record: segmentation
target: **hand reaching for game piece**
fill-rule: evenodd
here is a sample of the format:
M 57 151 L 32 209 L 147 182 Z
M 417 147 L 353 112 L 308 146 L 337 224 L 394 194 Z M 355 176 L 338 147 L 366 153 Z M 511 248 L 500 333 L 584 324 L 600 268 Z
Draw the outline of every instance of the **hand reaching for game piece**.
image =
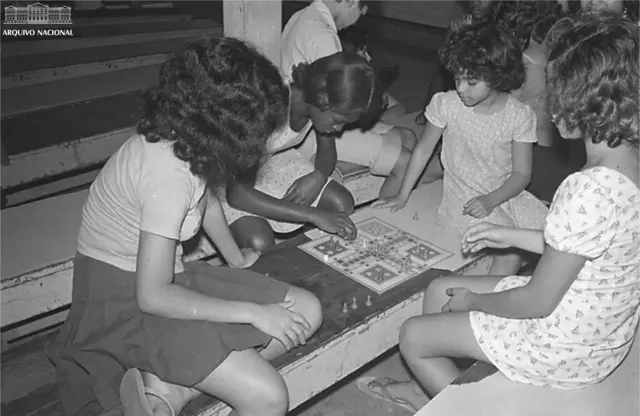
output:
M 485 248 L 495 248 L 499 249 L 511 247 L 512 245 L 509 238 L 511 228 L 493 224 L 486 222 L 482 222 L 467 229 L 462 238 L 461 248 L 463 253 L 475 253 Z
M 312 222 L 315 225 L 322 230 L 328 233 L 335 234 L 344 239 L 349 240 L 354 240 L 357 236 L 357 230 L 355 225 L 346 213 L 340 213 L 318 210 L 315 215 Z

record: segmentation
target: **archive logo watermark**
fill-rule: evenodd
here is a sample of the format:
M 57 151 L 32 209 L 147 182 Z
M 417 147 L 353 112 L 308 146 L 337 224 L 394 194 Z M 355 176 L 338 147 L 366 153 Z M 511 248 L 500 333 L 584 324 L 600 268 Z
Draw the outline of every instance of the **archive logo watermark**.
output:
M 5 14 L 5 18 L 3 24 L 2 35 L 15 37 L 26 36 L 53 36 L 57 37 L 66 36 L 73 36 L 73 29 L 63 25 L 72 25 L 70 6 L 51 7 L 38 2 L 27 6 L 16 6 L 12 5 L 4 8 Z M 48 25 L 60 25 L 63 27 L 45 27 Z M 34 24 L 42 27 L 33 28 Z

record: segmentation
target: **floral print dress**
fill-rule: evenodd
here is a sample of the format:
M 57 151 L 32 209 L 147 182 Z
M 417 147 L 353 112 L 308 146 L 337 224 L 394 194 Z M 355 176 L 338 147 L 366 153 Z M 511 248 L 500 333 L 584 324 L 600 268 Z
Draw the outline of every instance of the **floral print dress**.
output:
M 640 189 L 629 179 L 611 168 L 595 167 L 570 175 L 561 185 L 552 203 L 544 232 L 545 243 L 556 250 L 585 257 L 587 261 L 555 310 L 548 317 L 537 319 L 509 319 L 478 312 L 470 312 L 470 322 L 478 343 L 491 362 L 510 379 L 539 386 L 548 386 L 565 389 L 579 388 L 602 381 L 618 366 L 630 350 L 640 314 Z M 509 276 L 500 281 L 494 291 L 498 292 L 525 285 L 531 277 Z

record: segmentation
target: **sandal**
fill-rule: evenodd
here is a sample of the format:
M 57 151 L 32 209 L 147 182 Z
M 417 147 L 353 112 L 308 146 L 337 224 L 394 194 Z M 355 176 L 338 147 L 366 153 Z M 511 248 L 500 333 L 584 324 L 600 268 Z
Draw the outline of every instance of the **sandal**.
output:
M 135 368 L 130 368 L 124 375 L 120 384 L 120 396 L 121 402 L 124 408 L 124 416 L 154 416 L 153 412 L 145 395 L 152 395 L 162 400 L 169 408 L 171 416 L 175 416 L 175 413 L 171 405 L 164 395 L 156 390 L 144 386 L 141 372 Z
M 418 410 L 405 400 L 393 397 L 387 388 L 391 384 L 400 383 L 396 380 L 389 377 L 362 377 L 357 380 L 357 385 L 360 390 L 371 397 L 389 402 L 404 408 L 415 414 Z

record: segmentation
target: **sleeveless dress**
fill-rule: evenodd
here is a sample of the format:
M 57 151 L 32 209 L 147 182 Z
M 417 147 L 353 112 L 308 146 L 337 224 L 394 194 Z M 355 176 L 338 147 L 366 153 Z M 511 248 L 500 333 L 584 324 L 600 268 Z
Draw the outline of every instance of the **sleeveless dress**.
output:
M 307 136 L 312 126 L 311 121 L 299 132 L 292 131 L 288 121 L 283 128 L 276 132 L 268 139 L 266 147 L 267 157 L 257 173 L 255 189 L 273 197 L 279 199 L 283 197 L 289 188 L 297 179 L 314 171 L 314 164 L 296 148 Z M 244 216 L 257 216 L 254 214 L 232 208 L 221 194 L 222 206 L 229 224 Z M 267 219 L 273 230 L 278 233 L 288 233 L 300 228 L 303 224 L 283 222 Z M 329 181 L 327 181 L 316 199 L 311 205 L 316 207 Z

